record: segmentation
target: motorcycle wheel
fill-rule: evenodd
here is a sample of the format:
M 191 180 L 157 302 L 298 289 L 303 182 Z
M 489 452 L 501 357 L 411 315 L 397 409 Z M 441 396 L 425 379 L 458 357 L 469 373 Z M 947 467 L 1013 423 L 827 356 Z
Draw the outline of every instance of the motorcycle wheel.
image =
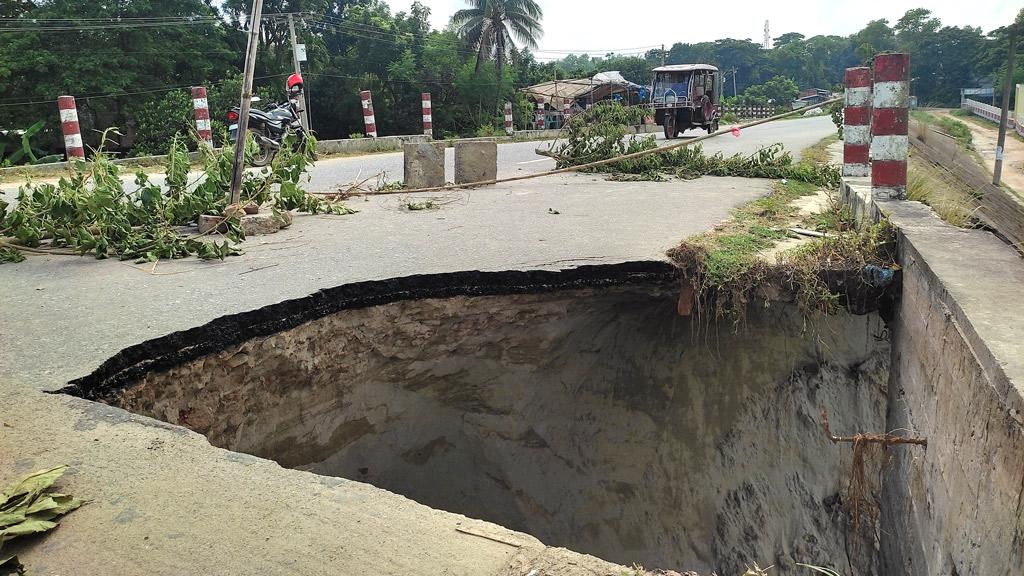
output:
M 252 160 L 252 165 L 255 167 L 263 167 L 269 165 L 276 154 L 276 149 L 269 146 L 264 142 L 264 134 L 258 130 L 253 130 L 254 136 L 259 146 L 259 150 Z

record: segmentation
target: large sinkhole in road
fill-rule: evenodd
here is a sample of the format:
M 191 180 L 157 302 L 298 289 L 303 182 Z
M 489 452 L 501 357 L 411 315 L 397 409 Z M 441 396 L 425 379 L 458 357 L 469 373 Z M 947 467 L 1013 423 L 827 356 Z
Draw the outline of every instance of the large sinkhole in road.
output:
M 436 508 L 490 521 L 534 535 L 545 542 L 626 564 L 739 573 L 754 562 L 792 568 L 794 561 L 848 567 L 850 519 L 842 504 L 850 476 L 849 450 L 829 444 L 820 427 L 819 406 L 830 406 L 834 430 L 884 430 L 889 349 L 879 316 L 842 314 L 819 319 L 812 330 L 795 306 L 777 303 L 753 305 L 741 324 L 678 316 L 678 282 L 642 276 L 606 285 L 576 284 L 533 291 L 519 284 L 466 293 L 425 297 L 422 291 L 331 308 L 328 295 L 308 304 L 295 304 L 181 338 L 171 366 L 145 366 L 134 379 L 104 393 L 108 402 L 203 433 L 217 446 L 275 460 L 285 466 L 369 483 Z M 215 350 L 197 352 L 189 338 L 237 341 Z M 870 565 L 871 547 L 857 555 Z

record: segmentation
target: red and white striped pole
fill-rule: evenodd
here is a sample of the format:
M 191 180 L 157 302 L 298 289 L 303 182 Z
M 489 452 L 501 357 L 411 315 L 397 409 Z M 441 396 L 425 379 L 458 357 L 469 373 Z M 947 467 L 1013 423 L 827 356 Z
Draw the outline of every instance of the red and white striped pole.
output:
M 370 91 L 361 91 L 360 94 L 362 102 L 362 106 L 365 128 L 366 136 L 375 138 L 377 135 L 377 131 L 373 107 L 372 100 L 372 95 Z
M 514 134 L 513 115 L 513 107 L 511 102 L 506 102 L 504 108 L 504 125 L 506 133 L 510 136 Z
M 85 153 L 75 99 L 73 96 L 60 96 L 58 99 L 58 105 L 64 138 L 67 159 L 70 161 L 72 158 L 85 159 Z
M 543 102 L 537 102 L 537 105 L 535 119 L 535 128 L 538 130 L 543 130 L 545 127 L 545 110 Z
M 850 177 L 868 177 L 871 173 L 870 148 L 871 142 L 871 119 L 872 87 L 871 70 L 867 67 L 846 68 L 845 75 L 845 98 L 843 131 L 844 147 L 843 176 Z
M 877 54 L 874 64 L 873 107 L 871 129 L 872 192 L 874 196 L 896 199 L 907 199 L 907 161 L 909 148 L 908 127 L 909 122 L 908 109 L 910 70 L 909 54 L 903 53 Z
M 571 104 L 568 102 L 563 102 L 563 124 L 567 124 L 572 116 Z
M 201 140 L 212 147 L 213 143 L 212 136 L 212 128 L 207 95 L 207 91 L 205 87 L 192 87 L 192 94 L 195 122 L 197 133 Z
M 423 126 L 423 132 L 425 135 L 432 136 L 432 116 L 431 93 L 422 93 L 421 96 L 422 104 Z

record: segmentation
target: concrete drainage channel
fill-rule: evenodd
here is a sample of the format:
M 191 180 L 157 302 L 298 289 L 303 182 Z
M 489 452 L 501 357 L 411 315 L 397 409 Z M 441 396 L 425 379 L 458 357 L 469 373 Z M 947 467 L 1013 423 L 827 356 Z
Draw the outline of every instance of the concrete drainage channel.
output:
M 783 303 L 753 310 L 741 328 L 678 316 L 675 310 L 679 281 L 667 263 L 637 263 L 553 272 L 460 273 L 355 284 L 216 321 L 209 325 L 129 348 L 65 391 L 203 432 L 214 445 L 275 460 L 283 466 L 362 481 L 438 508 L 493 522 L 534 535 L 545 542 L 624 564 L 739 575 L 749 566 L 775 564 L 781 573 L 795 573 L 795 561 L 838 567 L 855 574 L 875 573 L 878 563 L 875 524 L 866 521 L 855 534 L 845 501 L 852 465 L 850 448 L 831 445 L 820 427 L 819 406 L 829 407 L 834 431 L 884 431 L 890 350 L 879 314 L 832 316 L 810 331 L 795 306 Z M 867 477 L 877 477 L 876 462 L 868 461 Z

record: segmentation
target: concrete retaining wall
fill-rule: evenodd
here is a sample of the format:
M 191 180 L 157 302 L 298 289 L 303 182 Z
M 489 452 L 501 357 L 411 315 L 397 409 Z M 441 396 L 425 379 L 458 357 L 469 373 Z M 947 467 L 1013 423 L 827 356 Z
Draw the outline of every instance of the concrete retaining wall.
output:
M 906 430 L 929 440 L 927 451 L 897 446 L 888 452 L 889 464 L 883 472 L 881 543 L 885 573 L 927 576 L 938 574 L 1016 575 L 1024 573 L 1024 520 L 1024 453 L 1021 449 L 1023 436 L 1024 331 L 1020 328 L 1024 310 L 1019 294 L 1024 282 L 1024 264 L 1014 250 L 987 232 L 954 228 L 939 219 L 927 206 L 914 202 L 874 201 L 866 184 L 847 183 L 844 194 L 861 215 L 872 218 L 884 215 L 899 228 L 899 255 L 903 270 L 903 293 L 890 328 L 893 351 L 887 430 Z

